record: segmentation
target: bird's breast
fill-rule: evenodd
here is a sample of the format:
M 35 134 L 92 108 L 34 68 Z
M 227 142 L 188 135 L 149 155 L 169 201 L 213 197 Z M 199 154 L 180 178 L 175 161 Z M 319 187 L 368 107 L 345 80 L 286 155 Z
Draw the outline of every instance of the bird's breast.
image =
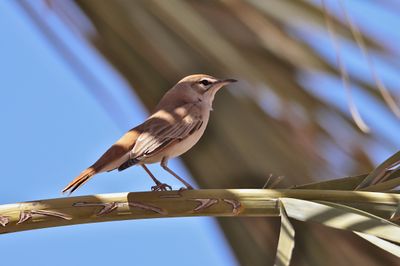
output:
M 203 123 L 201 127 L 196 131 L 192 134 L 186 138 L 168 148 L 165 155 L 170 158 L 179 156 L 184 153 L 186 152 L 194 146 L 199 140 L 203 134 L 206 128 L 207 124 L 208 121 L 203 121 Z

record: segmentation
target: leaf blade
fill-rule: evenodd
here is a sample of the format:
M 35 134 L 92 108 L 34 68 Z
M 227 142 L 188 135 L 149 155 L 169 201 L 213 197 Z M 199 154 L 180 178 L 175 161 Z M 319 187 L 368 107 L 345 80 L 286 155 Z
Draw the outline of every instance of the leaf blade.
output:
M 336 190 L 353 190 L 369 175 L 365 174 L 362 174 L 364 175 L 353 176 L 334 179 L 314 182 L 296 186 L 292 188 L 294 189 L 305 189 Z
M 400 162 L 400 151 L 390 157 L 372 171 L 356 188 L 356 190 L 369 188 L 367 187 L 371 186 L 376 185 L 382 182 L 382 180 L 387 179 L 387 176 L 385 179 L 385 175 L 390 171 L 393 171 L 394 169 L 393 167 L 397 166 Z
M 281 198 L 280 200 L 282 201 L 288 216 L 301 221 L 308 221 L 317 222 L 333 228 L 360 232 L 369 234 L 398 243 L 400 243 L 400 227 L 384 219 L 350 207 L 338 204 L 324 203 L 301 200 L 290 198 Z
M 295 233 L 294 229 L 290 222 L 285 210 L 284 206 L 281 201 L 279 201 L 280 211 L 281 222 L 280 231 L 277 249 L 276 257 L 275 261 L 275 265 L 280 266 L 289 266 L 291 260 L 293 249 L 295 245 L 294 237 Z

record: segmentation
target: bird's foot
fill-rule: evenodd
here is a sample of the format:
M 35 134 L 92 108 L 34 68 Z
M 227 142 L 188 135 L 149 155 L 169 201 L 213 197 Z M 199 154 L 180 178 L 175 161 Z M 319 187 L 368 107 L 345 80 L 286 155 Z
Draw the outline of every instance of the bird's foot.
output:
M 172 187 L 169 185 L 164 183 L 158 182 L 160 183 L 156 183 L 156 185 L 151 187 L 151 190 L 154 191 L 166 191 L 169 190 L 167 189 L 172 190 Z

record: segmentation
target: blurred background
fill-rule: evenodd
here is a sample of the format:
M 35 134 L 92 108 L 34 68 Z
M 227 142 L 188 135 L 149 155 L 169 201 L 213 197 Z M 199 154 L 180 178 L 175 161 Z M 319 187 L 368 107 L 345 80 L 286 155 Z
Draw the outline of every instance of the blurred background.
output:
M 368 172 L 377 164 L 398 150 L 400 125 L 396 114 L 400 97 L 399 82 L 400 3 L 395 0 L 374 1 L 356 0 L 326 0 L 326 13 L 320 0 L 207 0 L 203 1 L 187 0 L 110 1 L 80 0 L 74 1 L 52 0 L 0 0 L 0 75 L 1 79 L 0 118 L 2 122 L 0 164 L 2 171 L 0 204 L 38 199 L 60 197 L 60 190 L 83 169 L 92 163 L 123 133 L 143 120 L 166 91 L 184 76 L 195 73 L 204 73 L 223 78 L 235 78 L 241 81 L 218 93 L 206 134 L 192 150 L 170 164 L 178 173 L 189 178 L 199 188 L 261 188 L 270 174 L 284 177 L 281 187 Z M 181 218 L 129 221 L 56 228 L 2 235 L 0 239 L 1 263 L 5 265 L 100 265 L 133 263 L 142 265 L 273 265 L 279 231 L 279 219 L 263 218 Z M 399 260 L 350 233 L 293 221 L 296 229 L 296 243 L 292 265 L 395 265 Z M 99 175 L 78 191 L 76 195 L 149 190 L 153 183 L 140 168 L 131 168 L 125 172 Z M 181 185 L 155 165 L 150 167 L 160 179 L 178 189 Z M 353 119 L 348 105 L 356 106 L 355 117 L 359 111 L 358 125 L 365 121 L 370 133 L 362 132 Z M 337 60 L 338 53 L 348 75 L 348 89 L 343 86 Z M 355 34 L 367 48 L 367 57 L 352 35 L 352 23 Z M 388 93 L 383 95 L 376 84 L 384 84 Z M 326 17 L 332 26 L 329 31 L 326 24 Z M 331 41 L 330 34 L 335 36 L 336 44 Z

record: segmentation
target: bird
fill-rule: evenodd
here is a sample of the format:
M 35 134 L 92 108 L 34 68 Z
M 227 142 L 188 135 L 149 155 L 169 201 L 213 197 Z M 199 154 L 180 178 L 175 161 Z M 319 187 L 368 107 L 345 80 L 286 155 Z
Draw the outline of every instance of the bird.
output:
M 220 79 L 204 74 L 195 74 L 184 77 L 165 93 L 152 113 L 145 121 L 127 132 L 119 139 L 92 165 L 83 171 L 61 191 L 72 193 L 95 175 L 101 173 L 115 170 L 122 171 L 134 165 L 141 166 L 155 183 L 151 188 L 152 191 L 161 191 L 172 190 L 171 186 L 161 182 L 155 177 L 146 165 L 160 162 L 161 167 L 176 178 L 186 187 L 181 189 L 194 189 L 191 185 L 168 167 L 168 160 L 181 155 L 193 147 L 199 140 L 203 134 L 208 123 L 213 101 L 216 93 L 223 87 L 238 80 L 232 79 Z

